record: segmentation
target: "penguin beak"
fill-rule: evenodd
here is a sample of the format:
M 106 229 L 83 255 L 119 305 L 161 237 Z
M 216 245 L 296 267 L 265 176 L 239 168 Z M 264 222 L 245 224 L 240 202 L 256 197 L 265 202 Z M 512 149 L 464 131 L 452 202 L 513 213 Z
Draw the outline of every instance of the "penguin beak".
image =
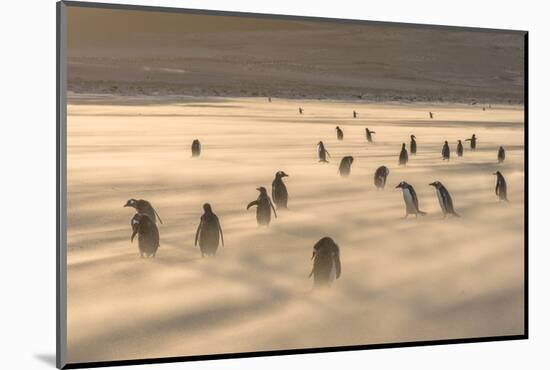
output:
M 283 173 L 282 176 L 285 177 L 289 177 L 289 175 L 285 173 Z
M 135 236 L 137 233 L 137 227 L 136 230 L 133 231 L 131 238 L 131 241 L 132 243 Z
M 260 188 L 256 188 L 257 191 L 260 191 Z
M 128 207 L 131 205 L 127 202 L 123 207 Z
M 402 186 L 399 184 L 394 188 L 400 188 Z
M 428 185 L 432 186 L 435 186 L 435 182 L 433 182 Z

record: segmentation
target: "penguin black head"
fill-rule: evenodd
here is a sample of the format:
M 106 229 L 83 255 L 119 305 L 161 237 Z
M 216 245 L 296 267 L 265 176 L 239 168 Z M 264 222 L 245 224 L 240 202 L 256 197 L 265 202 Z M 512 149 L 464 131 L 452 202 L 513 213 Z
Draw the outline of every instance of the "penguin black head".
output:
M 461 140 L 459 138 L 458 143 L 461 143 Z
M 347 156 L 343 158 L 343 161 L 345 161 L 349 163 L 350 166 L 353 163 L 354 159 L 354 157 L 352 156 Z
M 431 183 L 428 185 L 438 188 L 442 185 L 441 184 L 439 181 L 436 181 Z
M 321 146 L 324 145 L 322 141 L 319 141 L 317 145 Z
M 499 171 L 494 172 L 496 173 L 492 173 L 497 176 L 502 176 L 501 172 Z
M 416 137 L 413 133 L 413 135 L 410 135 L 411 140 L 412 139 L 416 139 Z
M 448 141 L 446 139 L 444 143 L 446 145 L 448 145 Z
M 330 250 L 331 251 L 337 255 L 339 254 L 339 250 L 338 246 L 332 238 L 328 237 L 323 237 L 314 245 L 313 249 L 312 258 L 310 259 L 314 259 L 317 255 L 326 253 L 326 252 Z
M 287 177 L 290 176 L 283 171 L 278 171 L 276 174 L 277 179 L 278 178 Z
M 403 150 L 404 148 L 405 150 L 406 145 L 404 142 L 402 145 Z
M 212 213 L 212 209 L 210 204 L 209 203 L 205 203 L 204 205 L 203 203 L 203 209 L 205 213 Z
M 472 138 L 475 138 L 477 136 L 474 134 L 473 133 Z
M 263 194 L 267 194 L 267 191 L 265 187 L 261 186 L 262 187 L 259 187 L 255 190 L 258 190 L 263 196 Z
M 131 207 L 135 208 L 137 203 L 137 200 L 132 198 L 133 199 L 129 199 L 123 207 Z
M 405 181 L 403 181 L 399 183 L 395 188 L 405 188 L 407 184 Z
M 336 130 L 339 130 L 340 129 L 339 126 L 336 126 Z

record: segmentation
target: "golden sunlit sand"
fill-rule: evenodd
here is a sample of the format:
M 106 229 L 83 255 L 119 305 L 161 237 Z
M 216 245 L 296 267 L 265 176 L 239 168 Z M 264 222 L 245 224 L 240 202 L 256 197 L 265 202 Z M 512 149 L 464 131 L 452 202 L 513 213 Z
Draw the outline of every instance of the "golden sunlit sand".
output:
M 524 312 L 524 140 L 523 108 L 504 104 L 482 111 L 481 107 L 462 104 L 375 104 L 362 101 L 292 100 L 257 98 L 154 98 L 71 95 L 68 110 L 68 362 L 80 362 L 429 340 L 523 334 Z M 130 243 L 132 209 L 122 207 L 129 198 L 149 200 L 161 215 L 160 246 L 155 259 L 140 259 L 136 242 Z M 285 180 L 289 193 L 289 210 L 280 212 L 269 228 L 257 228 L 254 210 L 245 211 L 246 205 L 257 197 L 257 186 L 269 188 L 278 169 L 290 174 Z M 331 236 L 341 247 L 342 276 L 330 288 L 312 291 L 311 254 L 313 245 L 323 236 Z M 201 258 L 199 249 L 192 245 L 204 202 L 210 202 L 224 229 L 225 245 L 214 258 Z M 415 187 L 425 217 L 403 219 L 405 208 L 401 191 L 394 187 L 403 179 Z M 449 189 L 460 218 L 442 216 L 434 188 L 427 185 L 438 179 Z M 418 151 L 406 168 L 397 166 L 400 144 L 409 142 L 409 134 L 417 135 Z M 494 171 L 500 170 L 507 179 L 509 203 L 497 201 Z M 391 169 L 385 191 L 377 191 L 373 183 L 374 170 L 383 164 Z M 456 140 L 469 138 L 473 132 L 479 139 L 475 154 L 465 141 L 464 159 L 455 158 Z M 355 158 L 349 178 L 337 176 L 339 160 L 349 154 Z M 317 163 L 316 143 L 321 139 L 332 156 L 329 164 Z M 203 145 L 201 158 L 191 158 L 191 142 L 197 137 Z M 440 152 L 445 139 L 451 144 L 451 162 L 442 162 Z M 502 144 L 506 150 L 506 162 L 497 165 L 497 149 Z M 366 142 L 365 127 L 375 130 L 374 145 Z M 344 141 L 336 141 L 335 125 L 344 129 Z

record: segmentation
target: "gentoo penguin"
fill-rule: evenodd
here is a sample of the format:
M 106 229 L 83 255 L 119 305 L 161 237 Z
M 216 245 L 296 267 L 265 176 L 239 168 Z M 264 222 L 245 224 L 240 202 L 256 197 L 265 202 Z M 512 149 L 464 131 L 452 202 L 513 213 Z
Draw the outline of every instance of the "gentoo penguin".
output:
M 346 156 L 344 157 L 343 157 L 340 163 L 338 173 L 339 171 L 340 176 L 345 177 L 349 176 L 349 175 L 351 171 L 351 166 L 354 160 L 353 156 Z
M 268 102 L 271 103 L 272 101 L 271 97 L 268 97 Z
M 191 148 L 193 157 L 199 157 L 201 153 L 201 144 L 199 140 L 198 139 L 194 139 L 196 140 L 193 140 Z
M 455 216 L 460 217 L 460 216 L 454 209 L 452 199 L 449 192 L 441 182 L 437 181 L 428 184 L 431 186 L 435 187 L 437 195 L 444 217 L 448 214 L 451 214 Z
M 504 146 L 500 146 L 498 152 L 498 163 L 502 163 L 505 159 L 505 151 L 503 147 Z
M 299 113 L 300 115 L 303 114 L 303 110 L 300 106 L 299 108 Z
M 319 162 L 327 163 L 329 162 L 326 159 L 327 154 L 330 158 L 331 157 L 329 153 L 326 149 L 322 141 L 319 141 L 318 146 L 318 154 Z
M 208 202 L 203 205 L 204 214 L 200 217 L 200 222 L 196 231 L 195 240 L 194 244 L 196 247 L 198 242 L 201 252 L 202 257 L 207 256 L 213 256 L 215 255 L 219 245 L 220 236 L 221 236 L 222 246 L 224 246 L 223 232 L 217 215 L 213 213 L 211 206 Z
M 377 189 L 384 189 L 386 183 L 387 177 L 389 174 L 389 169 L 385 166 L 379 166 L 375 172 L 374 177 L 374 183 Z
M 448 141 L 445 141 L 442 150 L 442 156 L 443 160 L 450 160 L 450 149 L 448 143 Z
M 356 118 L 357 117 L 357 113 L 354 109 L 353 114 L 353 118 Z
M 278 171 L 275 176 L 275 178 L 272 183 L 272 198 L 274 202 L 278 209 L 284 208 L 285 209 L 287 208 L 288 196 L 288 192 L 286 186 L 283 181 L 283 177 L 289 177 L 284 171 Z
M 256 189 L 261 193 L 256 200 L 251 202 L 247 205 L 247 210 L 253 206 L 257 206 L 256 215 L 257 222 L 259 226 L 266 225 L 264 226 L 269 226 L 271 219 L 271 211 L 272 209 L 276 219 L 277 217 L 276 211 L 273 205 L 271 200 L 268 195 L 265 187 L 260 187 Z
M 151 220 L 156 223 L 157 218 L 162 225 L 162 220 L 156 211 L 148 201 L 142 199 L 138 200 L 132 198 L 127 201 L 124 207 L 131 207 L 136 209 L 137 213 L 148 215 Z
M 429 115 L 430 119 L 433 119 L 434 115 L 432 112 L 429 112 Z
M 141 258 L 142 257 L 154 257 L 159 247 L 159 231 L 154 221 L 146 214 L 136 213 L 131 221 L 132 232 L 131 241 L 132 243 L 137 233 L 138 235 L 138 245 Z
M 337 139 L 339 140 L 343 140 L 344 136 L 343 132 L 340 128 L 339 126 L 336 126 Z
M 424 215 L 427 213 L 420 210 L 418 203 L 418 198 L 414 189 L 411 185 L 404 181 L 403 181 L 395 187 L 397 188 L 401 188 L 403 193 L 403 197 L 405 202 L 406 208 L 406 212 L 405 219 L 409 214 L 413 214 L 416 216 L 420 215 Z
M 463 155 L 463 145 L 461 140 L 458 140 L 458 143 L 456 149 L 456 153 L 458 157 L 462 157 Z
M 369 143 L 373 143 L 372 134 L 376 134 L 375 133 L 374 131 L 370 131 L 367 127 L 366 129 L 366 138 Z
M 416 137 L 413 133 L 413 135 L 410 135 L 411 142 L 410 143 L 410 149 L 411 155 L 415 155 L 417 151 L 417 148 Z
M 497 171 L 493 174 L 497 176 L 497 180 L 496 185 L 495 192 L 499 199 L 500 200 L 508 201 L 507 196 L 507 185 L 504 177 L 500 171 Z
M 408 161 L 408 154 L 406 149 L 406 145 L 407 144 L 403 143 L 399 157 L 399 165 L 406 165 Z
M 474 133 L 471 138 L 465 139 L 465 141 L 470 141 L 470 147 L 472 151 L 474 151 L 476 150 L 477 140 L 476 136 Z
M 309 277 L 313 276 L 314 282 L 314 286 L 318 286 L 329 285 L 341 276 L 341 267 L 339 247 L 331 237 L 322 237 L 314 246 L 312 255 L 313 267 Z

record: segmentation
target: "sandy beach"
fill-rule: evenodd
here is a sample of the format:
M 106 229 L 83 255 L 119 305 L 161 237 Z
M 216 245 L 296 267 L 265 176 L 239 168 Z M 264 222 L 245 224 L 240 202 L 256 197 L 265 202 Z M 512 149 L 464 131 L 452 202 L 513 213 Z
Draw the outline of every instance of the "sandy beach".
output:
M 295 100 L 256 98 L 158 97 L 70 94 L 68 112 L 68 362 L 81 362 L 334 346 L 523 334 L 524 300 L 524 126 L 522 105 L 493 105 L 484 111 L 479 104 L 374 103 L 357 100 Z M 159 250 L 155 259 L 140 259 L 137 244 L 130 242 L 132 210 L 122 207 L 129 198 L 148 199 L 162 216 Z M 257 228 L 254 210 L 245 210 L 247 203 L 257 198 L 257 186 L 270 188 L 275 173 L 282 169 L 290 176 L 285 179 L 289 193 L 289 210 L 280 212 L 269 228 Z M 331 236 L 341 247 L 342 275 L 329 289 L 312 290 L 310 257 L 314 243 L 324 236 Z M 193 242 L 204 202 L 210 202 L 224 229 L 225 243 L 215 258 L 203 259 Z M 394 187 L 403 179 L 415 186 L 425 217 L 403 219 L 405 212 L 402 192 Z M 460 218 L 443 218 L 431 181 L 440 180 L 450 192 Z M 406 168 L 397 165 L 401 142 L 409 143 L 409 134 L 416 134 L 419 149 Z M 494 192 L 496 169 L 506 177 L 510 202 L 499 202 Z M 469 138 L 473 132 L 479 139 L 477 152 L 471 152 L 466 144 L 463 159 L 455 157 L 456 140 Z M 373 183 L 374 170 L 384 164 L 391 170 L 385 191 L 377 191 Z M 350 177 L 342 178 L 336 173 L 340 159 L 348 154 L 355 157 Z M 322 139 L 332 157 L 327 165 L 317 162 L 316 143 Z M 200 158 L 191 158 L 191 141 L 198 137 L 204 149 Z M 442 162 L 440 154 L 444 139 L 451 144 L 451 162 Z M 506 148 L 506 162 L 497 164 L 497 150 L 501 144 Z M 376 131 L 373 145 L 365 140 L 365 127 Z M 336 141 L 335 125 L 344 129 L 344 141 Z

